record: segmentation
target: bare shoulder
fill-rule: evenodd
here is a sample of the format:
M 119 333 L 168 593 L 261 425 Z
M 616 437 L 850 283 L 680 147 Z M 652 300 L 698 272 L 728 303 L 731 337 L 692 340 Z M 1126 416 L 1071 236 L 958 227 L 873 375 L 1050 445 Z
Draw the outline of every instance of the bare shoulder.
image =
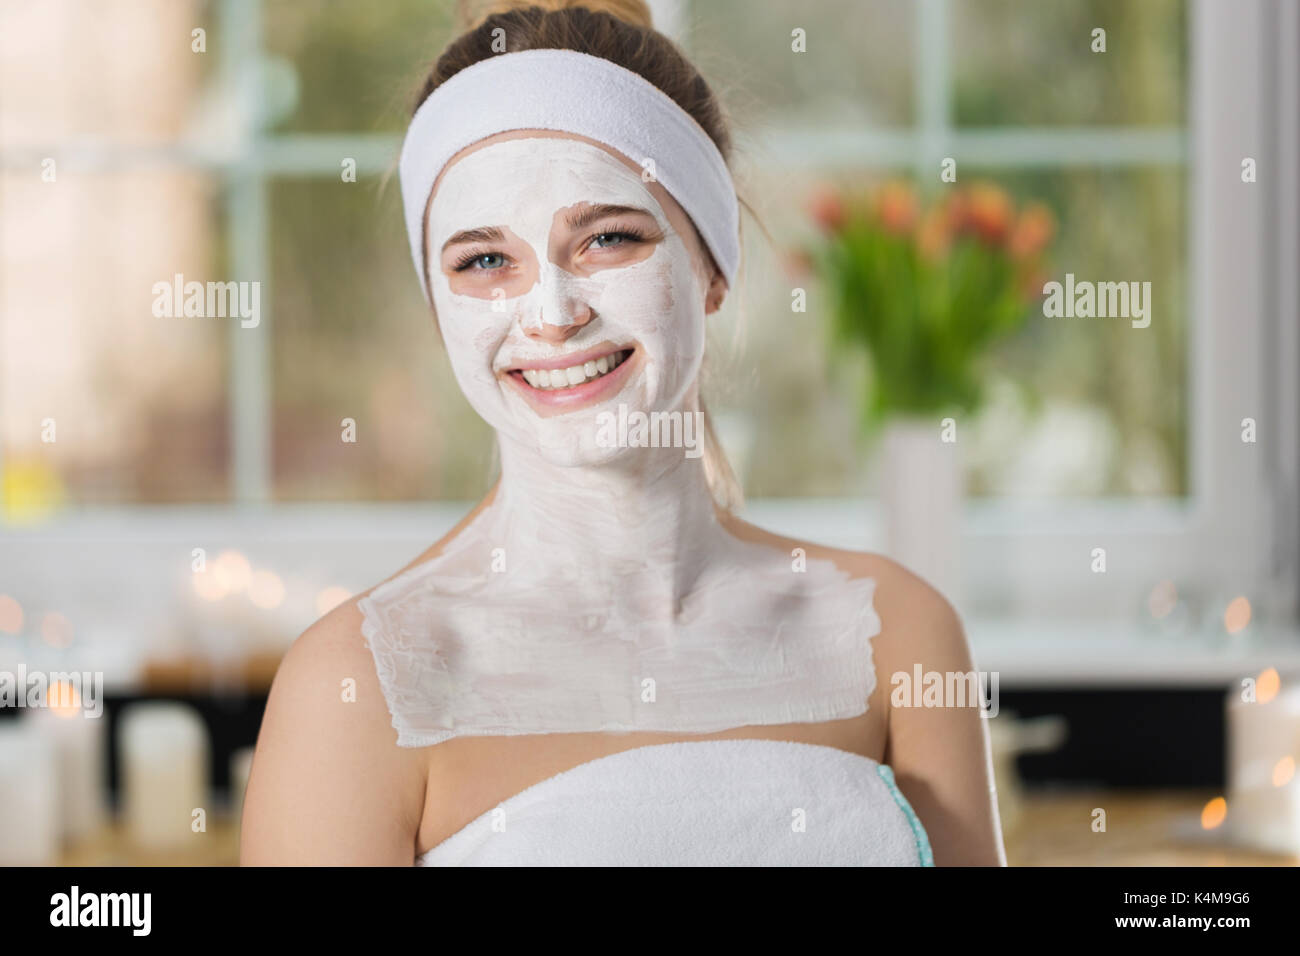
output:
M 353 598 L 320 619 L 295 640 L 283 659 L 272 684 L 256 748 L 241 831 L 241 860 L 246 864 L 410 864 L 423 804 L 426 764 L 418 750 L 399 747 L 371 654 L 361 633 L 361 614 Z
M 372 724 L 372 718 L 386 711 L 382 696 L 367 692 L 380 689 L 372 657 L 362 632 L 363 615 L 357 605 L 364 594 L 345 601 L 309 627 L 295 640 L 282 660 L 273 684 L 271 697 L 299 709 L 315 711 L 317 717 L 326 718 L 340 710 L 333 706 L 336 701 L 357 705 L 348 711 L 346 726 L 359 728 Z
M 728 517 L 723 522 L 733 534 L 746 540 L 769 545 L 788 554 L 798 547 L 811 558 L 829 560 L 853 578 L 872 578 L 876 583 L 873 602 L 881 623 L 881 632 L 873 643 L 877 656 L 942 658 L 957 662 L 970 656 L 960 617 L 944 595 L 922 578 L 894 560 L 879 554 L 834 548 L 776 534 L 734 517 Z

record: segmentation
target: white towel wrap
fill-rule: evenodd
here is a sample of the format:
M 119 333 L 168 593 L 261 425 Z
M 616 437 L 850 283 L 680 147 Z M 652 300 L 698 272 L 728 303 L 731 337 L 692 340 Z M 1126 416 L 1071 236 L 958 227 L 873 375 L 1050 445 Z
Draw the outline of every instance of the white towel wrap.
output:
M 891 769 L 861 755 L 825 746 L 774 740 L 733 739 L 681 742 L 635 748 L 592 760 L 527 788 L 481 816 L 418 859 L 419 866 L 721 866 L 800 865 L 933 866 L 933 859 L 925 830 L 894 783 Z
M 730 287 L 734 288 L 740 258 L 738 198 L 726 162 L 705 130 L 667 95 L 636 73 L 602 58 L 567 50 L 538 49 L 496 55 L 461 70 L 436 89 L 417 110 L 408 129 L 399 160 L 399 175 L 411 253 L 427 301 L 430 295 L 425 279 L 424 214 L 433 186 L 448 161 L 461 150 L 494 134 L 523 129 L 559 131 L 584 136 L 611 147 L 640 165 L 664 187 L 690 216 Z

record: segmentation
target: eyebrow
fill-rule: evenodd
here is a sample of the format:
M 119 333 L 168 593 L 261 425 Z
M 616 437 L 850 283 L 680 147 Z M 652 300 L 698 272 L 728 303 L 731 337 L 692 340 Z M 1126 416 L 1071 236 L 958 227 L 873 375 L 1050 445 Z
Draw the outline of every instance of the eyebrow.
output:
M 645 208 L 612 204 L 594 204 L 575 212 L 567 213 L 564 218 L 565 225 L 572 230 L 579 230 L 599 220 L 613 216 L 638 214 L 652 216 Z M 452 235 L 442 246 L 442 251 L 446 251 L 451 246 L 459 244 L 505 242 L 504 234 L 500 228 L 493 226 L 462 230 Z
M 463 230 L 452 235 L 443 245 L 442 252 L 453 245 L 480 242 L 484 243 L 499 242 L 504 242 L 504 235 L 499 227 L 480 227 L 472 229 Z
M 564 220 L 567 227 L 572 230 L 582 229 L 601 219 L 615 216 L 640 214 L 650 216 L 650 212 L 644 208 L 611 204 L 594 204 L 576 212 L 567 213 Z

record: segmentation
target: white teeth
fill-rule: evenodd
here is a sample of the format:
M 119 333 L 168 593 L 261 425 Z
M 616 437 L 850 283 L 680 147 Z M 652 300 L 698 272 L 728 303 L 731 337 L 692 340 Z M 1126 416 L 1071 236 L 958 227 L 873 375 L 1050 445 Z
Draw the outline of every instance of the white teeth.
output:
M 527 383 L 541 390 L 573 387 L 611 372 L 621 364 L 623 357 L 621 353 L 615 353 L 565 369 L 546 370 L 542 369 L 524 369 L 520 372 Z

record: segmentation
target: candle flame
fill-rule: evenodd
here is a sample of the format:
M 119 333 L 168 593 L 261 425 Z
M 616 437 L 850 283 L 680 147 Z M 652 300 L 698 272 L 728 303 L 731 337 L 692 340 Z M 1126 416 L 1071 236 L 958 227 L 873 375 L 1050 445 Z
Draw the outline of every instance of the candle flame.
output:
M 203 600 L 215 602 L 227 596 L 228 592 L 227 587 L 215 573 L 205 571 L 194 573 L 193 578 L 193 584 L 195 592 Z
M 1280 690 L 1280 676 L 1276 668 L 1268 668 L 1259 674 L 1256 680 L 1256 703 L 1267 703 L 1275 698 Z
M 1226 818 L 1227 812 L 1227 803 L 1225 798 L 1217 797 L 1210 800 L 1203 809 L 1201 815 L 1201 825 L 1203 829 L 1208 830 L 1214 829 L 1220 826 Z
M 47 701 L 50 709 L 58 716 L 62 718 L 70 718 L 78 715 L 81 708 L 80 697 L 76 689 L 70 682 L 56 682 L 50 685 Z
M 0 632 L 15 634 L 21 632 L 23 625 L 23 612 L 21 606 L 17 600 L 8 595 L 0 595 Z
M 1278 761 L 1273 769 L 1272 778 L 1273 786 L 1280 787 L 1284 786 L 1294 778 L 1296 769 L 1295 760 L 1292 756 L 1287 756 Z
M 1225 628 L 1229 634 L 1237 634 L 1244 630 L 1251 621 L 1251 607 L 1249 601 L 1244 596 L 1239 596 L 1230 602 L 1225 612 L 1224 619 Z
M 250 586 L 252 571 L 249 560 L 237 550 L 227 550 L 220 553 L 213 563 L 213 571 L 216 577 L 227 593 L 237 593 Z
M 249 598 L 254 605 L 265 610 L 270 610 L 280 606 L 285 598 L 285 587 L 279 576 L 270 570 L 257 570 L 252 576 L 248 586 Z

